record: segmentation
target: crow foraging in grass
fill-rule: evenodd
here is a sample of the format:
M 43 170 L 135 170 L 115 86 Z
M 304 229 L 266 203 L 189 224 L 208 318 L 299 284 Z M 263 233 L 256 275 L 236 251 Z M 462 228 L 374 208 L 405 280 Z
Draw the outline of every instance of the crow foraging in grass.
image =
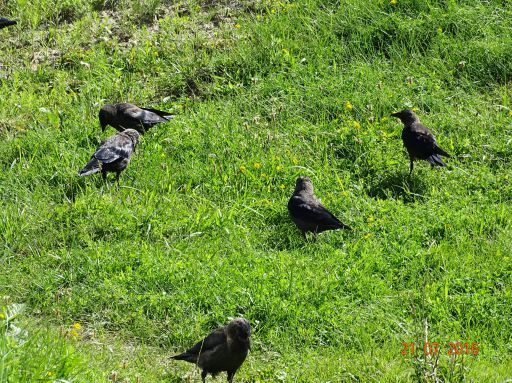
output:
M 116 181 L 119 182 L 120 173 L 128 166 L 131 156 L 135 148 L 139 141 L 139 133 L 133 129 L 128 129 L 114 135 L 103 141 L 84 168 L 78 172 L 78 176 L 86 176 L 101 171 L 103 179 L 106 180 L 107 176 L 107 172 L 116 172 Z
M 5 18 L 0 17 L 0 29 L 10 26 L 15 25 L 18 23 L 15 21 L 9 20 Z
M 295 190 L 288 203 L 288 209 L 290 217 L 300 230 L 304 236 L 308 232 L 319 233 L 327 230 L 346 229 L 351 229 L 340 221 L 320 203 L 314 194 L 312 182 L 308 177 L 301 177 L 296 180 L 296 185 Z
M 107 104 L 102 107 L 99 113 L 99 121 L 103 132 L 108 124 L 109 125 L 120 131 L 127 129 L 136 129 L 141 135 L 150 128 L 159 123 L 168 121 L 174 117 L 170 113 L 154 109 L 146 108 L 141 108 L 129 103 L 120 103 L 116 104 Z
M 191 363 L 197 364 L 202 370 L 201 376 L 204 383 L 207 375 L 210 374 L 213 376 L 223 371 L 227 371 L 227 379 L 229 383 L 232 383 L 235 373 L 245 360 L 250 348 L 250 344 L 251 328 L 249 322 L 243 318 L 236 318 L 226 325 L 219 328 L 205 338 L 183 353 L 172 357 L 177 360 L 184 360 Z
M 410 174 L 412 174 L 413 168 L 413 161 L 418 159 L 428 161 L 432 166 L 445 166 L 445 163 L 442 161 L 441 156 L 450 157 L 448 153 L 439 147 L 433 134 L 420 121 L 416 114 L 411 110 L 404 110 L 390 115 L 399 118 L 404 125 L 402 132 L 402 139 L 410 158 Z

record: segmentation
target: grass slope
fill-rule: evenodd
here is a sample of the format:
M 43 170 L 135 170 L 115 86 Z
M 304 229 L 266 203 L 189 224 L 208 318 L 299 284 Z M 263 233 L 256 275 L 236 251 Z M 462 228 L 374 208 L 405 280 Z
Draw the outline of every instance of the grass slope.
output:
M 3 302 L 0 373 L 4 381 L 158 381 L 167 382 L 200 381 L 197 370 L 169 358 L 233 316 L 244 315 L 254 324 L 253 351 L 237 376 L 237 382 L 288 382 L 505 381 L 512 370 L 512 217 L 511 212 L 512 106 L 512 9 L 508 1 L 362 1 L 151 1 L 14 1 L 0 5 L 0 14 L 19 20 L 18 26 L 0 31 L 0 196 L 1 292 Z M 96 112 L 104 102 L 128 101 L 177 113 L 179 117 L 146 133 L 118 188 L 103 184 L 99 177 L 79 178 L 75 175 L 101 140 L 115 131 L 100 132 Z M 354 231 L 322 233 L 316 241 L 304 241 L 288 219 L 285 205 L 298 175 L 310 175 L 322 201 Z M 419 162 L 411 178 L 400 138 L 401 125 L 388 114 L 406 107 L 415 109 L 452 157 L 445 169 L 432 169 Z M 449 341 L 479 342 L 478 356 L 447 356 Z M 442 343 L 439 360 L 423 356 L 424 340 Z M 416 343 L 416 355 L 401 356 L 403 341 Z M 14 303 L 26 303 L 26 312 L 9 320 Z M 80 331 L 69 330 L 74 322 L 81 323 Z M 12 326 L 24 330 L 15 336 Z

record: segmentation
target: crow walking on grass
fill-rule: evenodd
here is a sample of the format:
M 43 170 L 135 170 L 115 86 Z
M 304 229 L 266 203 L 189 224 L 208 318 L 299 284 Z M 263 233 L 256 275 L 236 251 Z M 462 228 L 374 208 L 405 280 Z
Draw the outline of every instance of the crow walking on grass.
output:
M 299 177 L 296 181 L 296 185 L 295 190 L 288 203 L 288 211 L 293 221 L 301 231 L 304 236 L 308 232 L 319 233 L 327 230 L 346 229 L 351 229 L 340 221 L 320 203 L 314 194 L 312 182 L 308 177 Z
M 150 128 L 159 123 L 168 121 L 174 117 L 170 113 L 154 109 L 146 108 L 141 108 L 129 103 L 120 103 L 116 104 L 107 104 L 102 107 L 99 113 L 99 121 L 103 132 L 108 124 L 119 131 L 122 131 L 128 129 L 135 129 L 141 134 L 145 133 Z
M 412 174 L 413 168 L 413 161 L 418 159 L 427 161 L 433 166 L 445 166 L 445 163 L 442 161 L 441 156 L 450 157 L 448 153 L 439 147 L 433 134 L 420 121 L 416 114 L 411 110 L 403 110 L 399 112 L 391 114 L 391 115 L 400 119 L 404 125 L 402 132 L 402 139 L 410 158 L 410 174 Z
M 217 329 L 205 338 L 183 353 L 172 357 L 173 359 L 186 361 L 198 365 L 202 370 L 201 376 L 204 383 L 207 375 L 210 374 L 213 376 L 223 371 L 227 371 L 227 379 L 229 383 L 233 383 L 233 377 L 246 358 L 250 345 L 251 328 L 249 322 L 243 318 L 236 318 L 224 326 Z
M 136 130 L 128 129 L 114 135 L 103 141 L 84 168 L 78 172 L 78 176 L 86 176 L 101 171 L 103 179 L 106 180 L 107 176 L 107 172 L 116 172 L 116 181 L 119 182 L 120 173 L 128 166 L 131 156 L 139 140 L 139 134 Z
M 0 29 L 10 26 L 15 25 L 18 23 L 15 21 L 11 20 L 1 17 L 0 18 Z

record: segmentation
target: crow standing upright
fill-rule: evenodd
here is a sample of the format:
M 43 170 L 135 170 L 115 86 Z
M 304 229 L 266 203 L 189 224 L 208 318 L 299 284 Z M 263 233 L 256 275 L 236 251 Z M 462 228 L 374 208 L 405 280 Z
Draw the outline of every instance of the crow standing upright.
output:
M 146 108 L 141 108 L 129 103 L 120 103 L 116 104 L 107 104 L 102 107 L 99 113 L 99 121 L 103 132 L 108 124 L 109 125 L 120 131 L 127 129 L 136 129 L 141 135 L 150 128 L 159 123 L 168 121 L 174 117 L 170 113 L 154 109 Z
M 413 168 L 413 161 L 417 159 L 428 161 L 432 166 L 445 166 L 445 163 L 442 161 L 441 156 L 450 157 L 448 153 L 439 147 L 433 134 L 420 121 L 417 115 L 411 110 L 404 110 L 390 115 L 400 119 L 404 125 L 402 132 L 402 139 L 410 158 L 410 174 L 412 174 Z
M 321 204 L 314 194 L 312 182 L 308 177 L 299 177 L 296 181 L 296 185 L 295 190 L 288 203 L 288 211 L 293 221 L 301 231 L 304 236 L 308 232 L 319 233 L 327 230 L 346 229 L 351 229 L 339 220 Z
M 103 179 L 106 180 L 107 172 L 116 172 L 116 181 L 119 182 L 120 173 L 128 166 L 131 156 L 139 140 L 139 134 L 136 130 L 128 129 L 111 136 L 102 143 L 82 170 L 79 170 L 78 175 L 83 176 L 89 175 L 101 171 Z
M 251 328 L 249 322 L 243 318 L 236 318 L 226 325 L 219 328 L 205 338 L 183 353 L 172 357 L 173 359 L 186 361 L 198 365 L 202 370 L 201 376 L 204 383 L 207 375 L 210 374 L 213 376 L 223 371 L 227 371 L 227 379 L 229 383 L 232 383 L 234 375 L 246 358 L 250 345 Z
M 16 23 L 18 22 L 14 21 L 1 17 L 0 18 L 0 29 L 10 26 L 18 24 Z

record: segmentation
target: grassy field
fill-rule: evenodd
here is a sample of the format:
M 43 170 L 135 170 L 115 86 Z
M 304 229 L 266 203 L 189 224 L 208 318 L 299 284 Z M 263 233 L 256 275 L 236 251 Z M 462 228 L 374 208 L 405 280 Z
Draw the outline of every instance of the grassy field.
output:
M 512 376 L 512 4 L 505 0 L 311 0 L 289 1 L 251 0 L 62 0 L 0 2 L 0 15 L 18 20 L 18 26 L 0 30 L 0 382 L 200 382 L 200 372 L 191 365 L 169 359 L 232 317 L 244 315 L 253 325 L 253 350 L 234 379 L 239 382 L 503 382 Z M 102 134 L 96 115 L 103 103 L 125 101 L 170 111 L 178 116 L 145 134 L 118 188 L 96 176 L 80 178 L 76 175 L 102 139 L 116 132 L 111 128 Z M 287 215 L 286 204 L 298 175 L 310 176 L 323 203 L 354 230 L 322 233 L 316 240 L 304 240 Z M 447 168 L 431 169 L 427 163 L 418 163 L 411 177 L 400 137 L 402 126 L 390 113 L 412 107 L 452 157 Z M 449 342 L 478 343 L 478 355 L 448 355 Z M 440 342 L 439 358 L 423 355 L 424 342 Z M 403 342 L 416 344 L 414 355 L 401 356 Z

